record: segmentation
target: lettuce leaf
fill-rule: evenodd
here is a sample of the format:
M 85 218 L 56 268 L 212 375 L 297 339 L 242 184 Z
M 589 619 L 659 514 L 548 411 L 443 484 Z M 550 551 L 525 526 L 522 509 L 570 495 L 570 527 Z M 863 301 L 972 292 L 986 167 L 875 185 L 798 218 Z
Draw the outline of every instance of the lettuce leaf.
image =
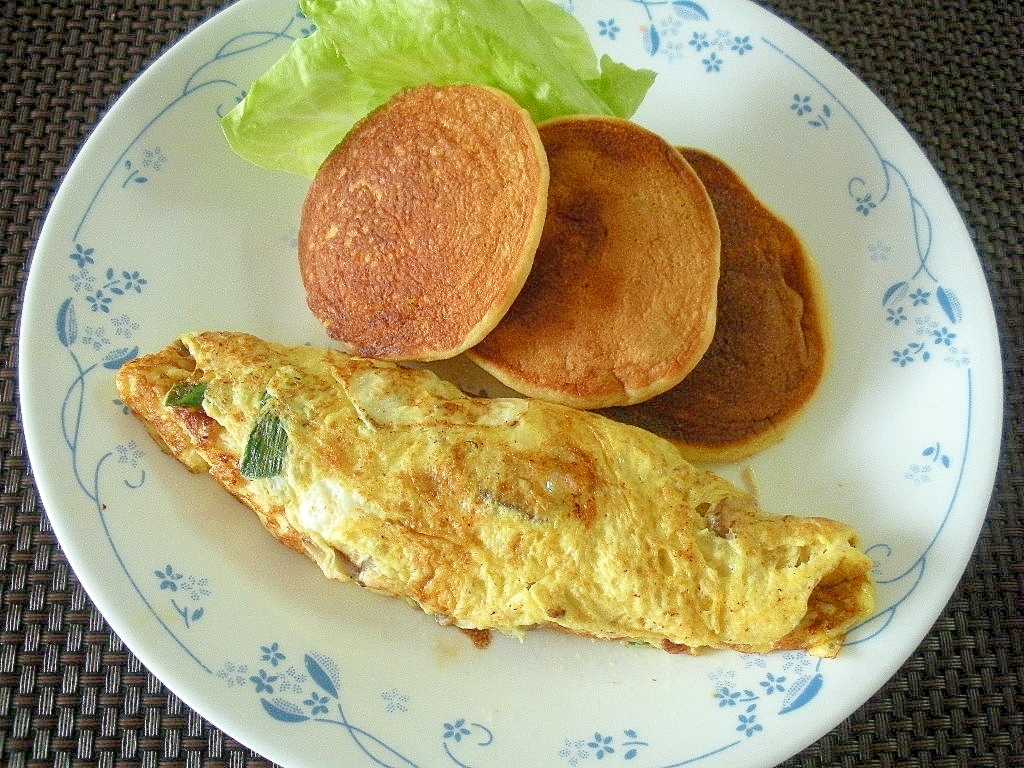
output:
M 613 115 L 628 118 L 635 112 L 654 80 L 654 72 L 629 68 L 605 56 L 598 59 L 585 30 L 573 16 L 545 0 L 301 0 L 300 8 L 317 27 L 312 35 L 296 40 L 279 60 L 252 85 L 245 98 L 222 121 L 223 131 L 233 151 L 257 165 L 311 178 L 321 163 L 356 122 L 405 88 L 428 83 L 439 85 L 471 83 L 499 88 L 510 94 L 537 122 L 567 114 Z

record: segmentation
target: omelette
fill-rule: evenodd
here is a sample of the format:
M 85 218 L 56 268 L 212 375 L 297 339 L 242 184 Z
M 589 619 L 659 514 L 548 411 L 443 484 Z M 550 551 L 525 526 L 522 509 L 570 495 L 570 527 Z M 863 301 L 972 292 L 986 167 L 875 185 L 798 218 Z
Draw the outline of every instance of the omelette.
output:
M 648 645 L 678 653 L 725 647 L 748 653 L 801 648 L 816 656 L 836 656 L 848 631 L 871 615 L 874 602 L 871 560 L 860 550 L 857 532 L 847 524 L 823 518 L 768 515 L 754 497 L 718 476 L 689 464 L 670 441 L 597 414 L 529 398 L 474 398 L 430 372 L 307 346 L 285 347 L 246 334 L 205 332 L 184 335 L 168 348 L 125 364 L 116 377 L 121 397 L 166 451 L 195 472 L 206 472 L 253 512 L 272 536 L 315 561 L 326 576 L 410 601 L 438 620 L 468 630 L 493 630 L 520 638 L 532 627 L 551 626 L 584 636 Z

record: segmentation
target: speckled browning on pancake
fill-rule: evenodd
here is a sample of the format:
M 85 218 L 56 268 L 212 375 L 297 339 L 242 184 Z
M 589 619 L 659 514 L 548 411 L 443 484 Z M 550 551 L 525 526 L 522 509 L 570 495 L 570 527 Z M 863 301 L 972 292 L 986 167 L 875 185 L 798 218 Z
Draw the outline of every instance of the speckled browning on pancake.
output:
M 825 375 L 831 352 L 830 321 L 825 295 L 814 262 L 797 234 L 754 196 L 740 177 L 720 159 L 698 150 L 687 149 L 682 152 L 703 181 L 718 214 L 723 239 L 716 330 L 708 352 L 690 374 L 675 388 L 640 405 L 607 411 L 609 416 L 656 432 L 677 441 L 686 456 L 692 460 L 715 462 L 740 460 L 781 439 L 810 402 Z
M 574 117 L 557 119 L 539 126 L 550 168 L 548 214 L 532 272 L 518 298 L 499 325 L 467 355 L 504 384 L 522 393 L 581 408 L 595 408 L 639 402 L 674 386 L 693 368 L 710 343 L 714 329 L 720 245 L 716 215 L 701 182 L 679 152 L 661 138 L 635 124 L 613 118 Z
M 478 341 L 496 324 L 518 293 L 531 267 L 544 220 L 548 181 L 546 156 L 531 117 L 506 94 L 493 89 L 467 85 L 442 87 L 423 86 L 405 91 L 359 123 L 327 158 L 312 183 L 303 208 L 299 232 L 299 261 L 309 306 L 331 335 L 353 354 L 387 359 L 430 360 L 451 357 Z
M 550 625 L 583 635 L 695 652 L 707 647 L 759 651 L 801 647 L 819 655 L 835 655 L 847 631 L 873 611 L 872 564 L 851 527 L 828 519 L 767 515 L 750 496 L 719 477 L 689 465 L 671 442 L 592 413 L 524 398 L 470 398 L 431 373 L 308 347 L 285 348 L 242 334 L 190 333 L 167 350 L 126 364 L 116 378 L 121 396 L 168 450 L 198 472 L 205 469 L 257 514 L 270 533 L 312 558 L 327 576 L 414 601 L 425 611 L 459 627 L 520 635 L 533 626 Z M 242 478 L 240 462 L 256 422 L 269 416 L 277 420 L 288 437 L 282 466 L 269 476 Z M 205 384 L 200 407 L 164 406 L 166 394 L 179 381 Z

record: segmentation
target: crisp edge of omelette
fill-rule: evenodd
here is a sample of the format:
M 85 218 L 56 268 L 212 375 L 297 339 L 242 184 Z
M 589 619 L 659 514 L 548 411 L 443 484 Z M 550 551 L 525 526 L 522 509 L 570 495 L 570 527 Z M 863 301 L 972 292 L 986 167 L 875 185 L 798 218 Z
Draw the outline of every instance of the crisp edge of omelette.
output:
M 239 384 L 233 388 L 251 400 L 290 356 L 297 364 L 335 370 L 370 365 L 389 375 L 414 378 L 421 391 L 413 390 L 413 397 L 425 401 L 497 404 L 465 396 L 457 388 L 423 371 L 413 373 L 389 364 L 350 358 L 336 351 L 281 347 L 244 334 L 186 334 L 168 348 L 124 365 L 116 380 L 123 401 L 134 411 L 160 446 L 194 472 L 206 472 L 256 514 L 265 528 L 281 542 L 314 560 L 329 578 L 353 580 L 374 589 L 374 585 L 360 578 L 348 554 L 305 528 L 295 514 L 258 484 L 243 477 L 241 444 L 225 445 L 224 428 L 201 408 L 165 406 L 168 392 L 177 385 L 209 377 L 210 373 L 196 359 L 211 361 L 218 352 L 225 352 L 225 362 L 236 367 L 217 374 Z M 741 651 L 763 652 L 773 650 L 805 649 L 813 655 L 831 657 L 840 651 L 847 631 L 873 614 L 874 588 L 870 573 L 873 564 L 859 549 L 859 540 L 853 528 L 824 518 L 800 518 L 762 514 L 752 499 L 736 489 L 737 503 L 731 512 L 719 512 L 708 526 L 729 532 L 730 525 L 740 530 L 752 520 L 755 533 L 762 518 L 828 530 L 825 539 L 834 550 L 805 602 L 802 616 L 793 628 L 768 642 L 749 643 L 704 638 L 692 646 L 646 632 L 634 634 L 617 626 L 606 629 L 596 622 L 537 621 L 530 625 L 550 624 L 583 635 L 655 645 L 670 651 L 696 652 L 703 647 L 726 647 Z M 375 591 L 405 597 L 439 619 L 465 629 L 494 629 L 520 637 L 522 626 L 485 626 L 457 610 L 446 610 L 392 585 Z M 653 441 L 659 450 L 671 444 L 637 428 L 614 425 L 614 435 L 642 443 Z M 615 424 L 603 417 L 531 400 L 535 407 L 555 409 L 561 418 L 596 420 L 598 425 Z M 258 410 L 258 404 L 246 403 L 243 410 Z M 723 479 L 713 478 L 724 486 L 730 486 Z

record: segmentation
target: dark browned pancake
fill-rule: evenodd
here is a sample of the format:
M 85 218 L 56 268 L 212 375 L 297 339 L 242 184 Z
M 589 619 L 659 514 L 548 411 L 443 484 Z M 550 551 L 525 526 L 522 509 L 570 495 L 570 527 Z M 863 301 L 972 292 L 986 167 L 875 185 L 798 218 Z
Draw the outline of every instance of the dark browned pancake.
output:
M 780 440 L 809 403 L 826 372 L 831 346 L 828 309 L 816 267 L 797 234 L 754 196 L 740 177 L 721 160 L 698 150 L 685 149 L 683 153 L 702 180 L 714 204 L 721 227 L 722 254 L 716 330 L 710 348 L 695 369 L 677 387 L 640 405 L 606 411 L 614 419 L 638 425 L 674 440 L 689 460 L 709 462 L 735 461 L 746 457 Z
M 347 352 L 361 356 L 402 360 L 436 360 L 454 356 L 480 340 L 499 321 L 518 294 L 530 270 L 543 225 L 547 201 L 548 171 L 545 152 L 530 116 L 506 94 L 493 89 L 467 85 L 445 87 L 423 86 L 403 92 L 359 123 L 323 163 L 307 194 L 299 230 L 299 260 L 310 309 Z
M 714 329 L 720 246 L 718 225 L 712 205 L 697 175 L 677 150 L 656 135 L 635 124 L 615 118 L 575 117 L 556 119 L 539 127 L 551 171 L 547 218 L 532 272 L 518 298 L 496 329 L 466 355 L 496 378 L 519 393 L 586 409 L 640 402 L 675 385 L 694 367 L 710 343 Z

